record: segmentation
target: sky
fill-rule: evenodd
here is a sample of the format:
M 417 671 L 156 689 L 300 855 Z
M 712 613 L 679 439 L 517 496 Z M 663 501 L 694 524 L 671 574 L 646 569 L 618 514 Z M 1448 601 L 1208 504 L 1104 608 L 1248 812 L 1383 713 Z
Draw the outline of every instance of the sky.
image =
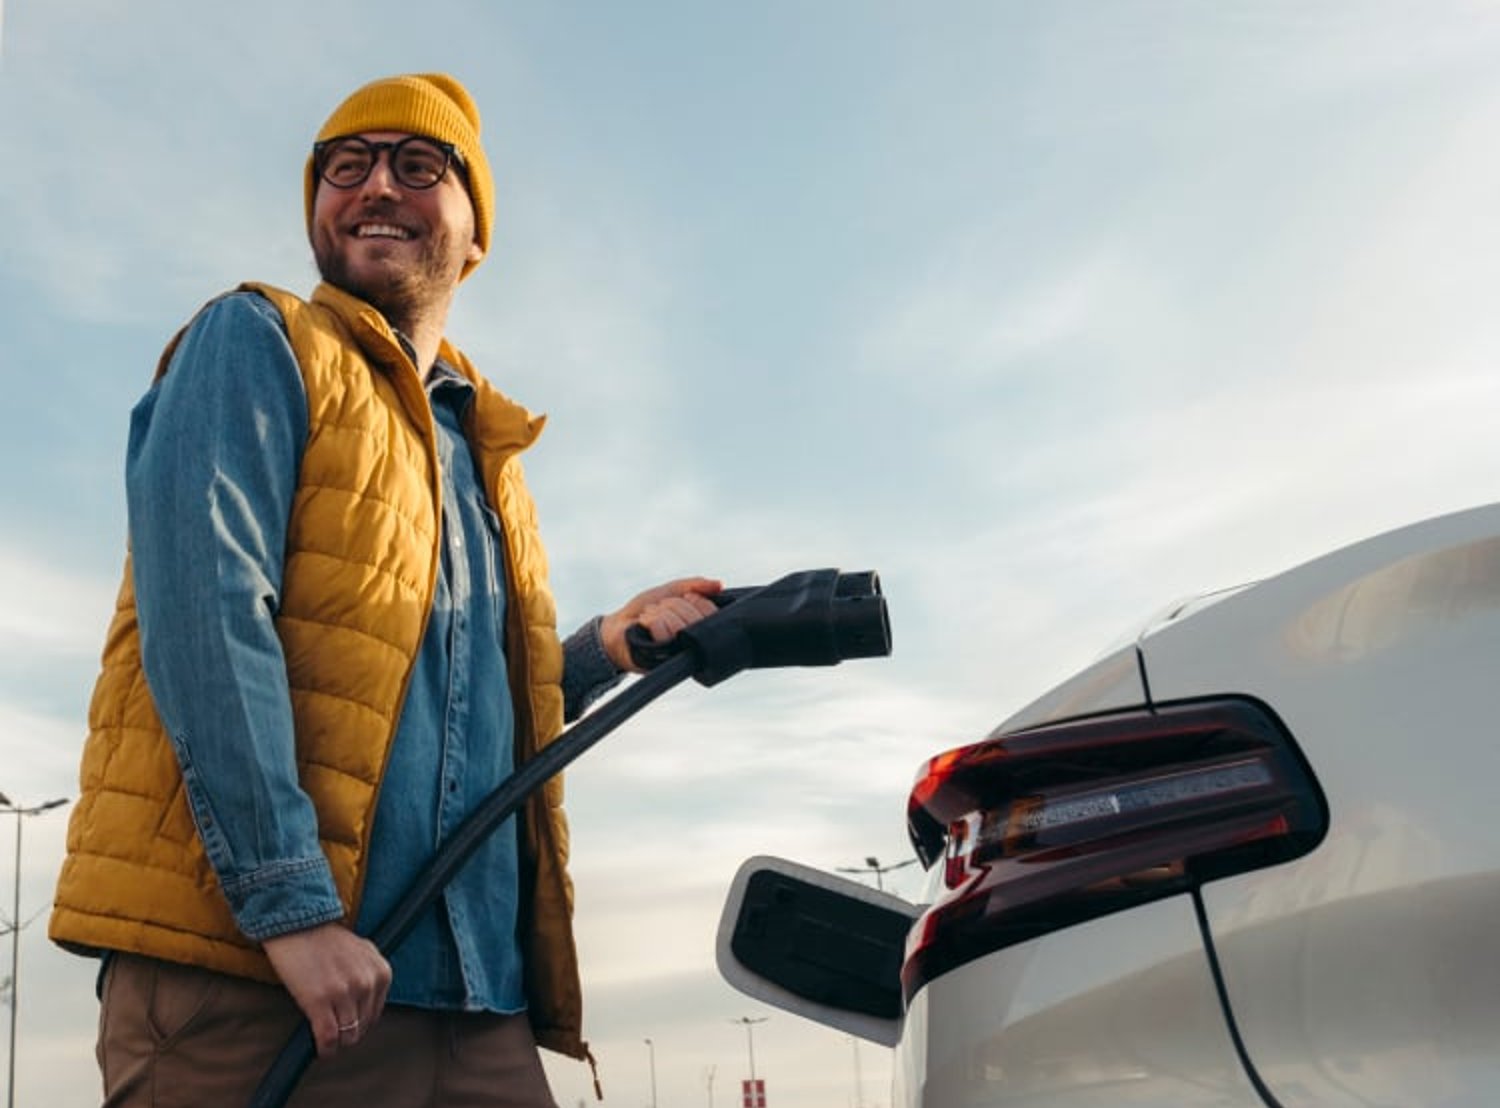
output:
M 23 805 L 74 795 L 88 699 L 124 553 L 123 455 L 128 415 L 166 342 L 205 300 L 247 278 L 308 292 L 316 280 L 302 226 L 300 173 L 313 133 L 344 94 L 377 75 L 444 70 L 464 80 L 479 104 L 498 189 L 492 254 L 460 290 L 448 333 L 504 391 L 550 419 L 527 459 L 565 631 L 660 579 L 700 571 L 743 586 L 822 566 L 879 572 L 890 606 L 894 654 L 826 669 L 748 672 L 716 688 L 679 688 L 586 755 L 567 774 L 587 1027 L 608 1105 L 632 1108 L 659 1106 L 736 1105 L 751 1043 L 773 1108 L 889 1106 L 890 1053 L 743 999 L 719 980 L 712 956 L 720 902 L 742 859 L 772 853 L 827 870 L 906 861 L 905 796 L 924 758 L 978 738 L 1178 598 L 1271 575 L 1332 548 L 1414 520 L 1493 501 L 1500 322 L 1500 2 L 1358 0 L 1232 2 L 767 0 L 760 4 L 307 0 L 8 0 L 0 10 L 0 356 L 11 416 L 0 442 L 0 791 Z M 47 944 L 44 915 L 61 856 L 66 809 L 26 819 L 19 879 L 21 932 L 17 1104 L 95 1104 L 93 966 Z M 548 1061 L 560 1105 L 593 1102 L 587 1066 Z M 886 887 L 915 899 L 923 875 L 912 865 L 886 875 Z M 19 823 L 0 817 L 0 860 Z

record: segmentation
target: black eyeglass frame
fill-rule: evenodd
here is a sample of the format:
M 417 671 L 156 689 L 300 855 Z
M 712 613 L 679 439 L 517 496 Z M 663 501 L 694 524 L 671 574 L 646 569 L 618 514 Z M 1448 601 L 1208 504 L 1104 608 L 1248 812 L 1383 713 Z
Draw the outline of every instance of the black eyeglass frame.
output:
M 375 142 L 356 135 L 345 135 L 317 142 L 313 146 L 313 165 L 318 179 L 334 188 L 345 190 L 356 188 L 365 183 L 377 165 L 382 152 L 388 152 L 387 162 L 393 177 L 402 187 L 418 191 L 425 191 L 437 186 L 447 175 L 449 168 L 456 166 L 463 177 L 465 168 L 463 159 L 453 144 L 422 135 L 411 135 L 393 142 Z M 427 183 L 415 183 L 406 179 L 401 168 L 400 154 L 403 148 L 415 141 L 440 151 L 445 155 L 442 169 L 434 179 Z M 326 174 L 328 153 L 335 148 L 343 148 L 350 144 L 356 144 L 368 151 L 369 161 L 364 172 L 356 180 L 345 182 L 334 181 Z

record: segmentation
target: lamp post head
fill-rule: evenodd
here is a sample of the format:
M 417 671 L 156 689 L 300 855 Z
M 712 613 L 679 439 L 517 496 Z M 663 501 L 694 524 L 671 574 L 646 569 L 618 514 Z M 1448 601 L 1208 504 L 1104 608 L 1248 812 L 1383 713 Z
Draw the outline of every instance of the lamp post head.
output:
M 0 791 L 0 809 L 11 811 L 18 815 L 33 815 L 59 807 L 69 802 L 69 798 L 56 798 L 34 806 L 26 807 L 12 800 L 4 793 Z

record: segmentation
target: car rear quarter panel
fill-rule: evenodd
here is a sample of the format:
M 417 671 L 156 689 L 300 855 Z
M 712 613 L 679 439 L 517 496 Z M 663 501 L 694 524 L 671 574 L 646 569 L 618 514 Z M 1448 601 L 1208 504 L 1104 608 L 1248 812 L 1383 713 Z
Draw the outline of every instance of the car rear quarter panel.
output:
M 908 1012 L 903 1054 L 897 1061 L 906 1104 L 923 1108 L 1117 1108 L 1121 1106 L 1192 1108 L 1262 1108 L 1263 1103 L 1246 1080 L 1224 1023 L 1190 900 L 1179 896 L 996 952 L 937 978 L 917 994 Z
M 1231 1004 L 1254 1066 L 1284 1108 L 1381 1104 L 1490 1107 L 1500 1094 L 1500 960 L 1493 955 L 1495 923 L 1500 917 L 1500 822 L 1494 818 L 1500 751 L 1496 714 L 1500 684 L 1500 508 L 1492 507 L 1437 520 L 1351 547 L 1247 590 L 1145 639 L 1141 645 L 1150 692 L 1157 702 L 1235 693 L 1257 697 L 1277 712 L 1293 734 L 1327 795 L 1330 833 L 1314 853 L 1290 864 L 1211 884 L 1203 893 Z

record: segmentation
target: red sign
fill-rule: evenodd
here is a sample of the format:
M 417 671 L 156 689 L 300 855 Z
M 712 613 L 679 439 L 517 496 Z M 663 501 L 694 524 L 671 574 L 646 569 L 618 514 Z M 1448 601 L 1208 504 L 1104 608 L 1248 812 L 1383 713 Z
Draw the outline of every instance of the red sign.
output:
M 766 1108 L 765 1079 L 742 1080 L 742 1108 Z

